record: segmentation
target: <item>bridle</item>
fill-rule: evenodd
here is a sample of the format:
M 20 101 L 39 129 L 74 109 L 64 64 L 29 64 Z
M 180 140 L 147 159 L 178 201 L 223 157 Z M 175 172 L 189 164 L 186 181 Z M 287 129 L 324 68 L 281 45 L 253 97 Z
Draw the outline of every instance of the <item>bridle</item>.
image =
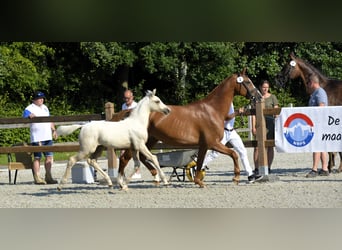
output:
M 294 60 L 291 60 L 289 64 L 289 67 L 287 69 L 286 76 L 287 78 L 290 77 L 291 72 L 295 67 L 298 63 Z M 310 76 L 313 74 L 312 69 L 309 68 L 310 71 L 305 74 L 304 77 L 305 81 L 304 79 L 304 84 L 306 87 L 309 81 Z M 302 67 L 299 68 L 303 69 L 302 68 Z M 300 64 L 298 65 L 300 66 Z
M 251 80 L 248 78 L 247 82 L 242 75 L 238 75 L 236 82 L 240 85 L 240 93 L 241 91 L 241 87 L 242 85 L 246 88 L 247 92 L 247 98 L 248 98 L 254 103 L 261 100 L 262 96 L 261 94 L 255 86 L 252 90 L 249 87 L 250 84 L 252 84 Z
M 297 62 L 295 60 L 291 60 L 289 64 L 284 67 L 283 71 L 281 73 L 280 77 L 276 80 L 278 84 L 282 86 L 288 81 L 291 71 L 296 66 Z
M 246 81 L 243 76 L 239 75 L 238 76 L 236 81 L 240 86 L 240 93 L 241 91 L 242 84 L 246 89 L 247 91 L 247 98 L 249 98 L 251 102 L 255 105 L 255 103 L 260 101 L 262 98 L 262 96 L 258 89 L 255 87 L 252 89 L 249 88 L 249 87 L 252 83 L 250 79 L 247 77 L 248 80 Z M 243 114 L 240 114 L 240 120 L 241 122 L 240 127 L 244 127 L 245 125 L 245 123 L 243 118 Z

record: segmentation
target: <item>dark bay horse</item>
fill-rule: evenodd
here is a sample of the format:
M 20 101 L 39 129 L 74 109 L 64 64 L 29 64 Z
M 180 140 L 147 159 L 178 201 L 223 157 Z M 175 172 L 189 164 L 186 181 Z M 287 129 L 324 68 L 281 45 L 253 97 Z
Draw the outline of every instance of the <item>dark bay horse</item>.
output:
M 240 170 L 238 160 L 238 156 L 235 151 L 227 147 L 220 142 L 224 133 L 224 122 L 227 117 L 230 106 L 233 100 L 234 95 L 241 95 L 256 101 L 261 100 L 261 95 L 250 79 L 245 75 L 245 68 L 241 74 L 235 74 L 225 79 L 205 98 L 183 106 L 168 105 L 171 111 L 168 116 L 160 115 L 153 111 L 150 116 L 148 129 L 149 137 L 146 145 L 150 150 L 159 140 L 168 145 L 175 146 L 183 146 L 191 148 L 199 148 L 197 162 L 196 174 L 193 181 L 201 187 L 205 186 L 201 179 L 201 169 L 207 150 L 211 149 L 230 156 L 233 160 L 234 164 L 234 176 L 233 181 L 239 184 L 240 176 Z M 119 173 L 123 174 L 126 166 L 131 157 L 131 152 L 127 149 L 124 154 L 120 157 Z M 151 168 L 150 164 L 143 155 L 140 155 L 140 159 L 150 170 L 153 176 L 154 168 Z
M 282 70 L 276 77 L 276 83 L 282 87 L 291 79 L 295 79 L 300 78 L 304 84 L 307 91 L 307 86 L 310 75 L 315 74 L 319 77 L 320 84 L 322 88 L 326 91 L 328 98 L 329 106 L 342 106 L 342 80 L 332 79 L 325 76 L 317 69 L 309 63 L 304 60 L 297 57 L 292 52 L 290 55 L 290 61 Z M 329 165 L 328 163 L 329 172 L 331 172 L 334 165 L 334 154 L 329 152 Z M 340 165 L 337 171 L 342 173 L 342 152 L 339 152 L 340 158 Z

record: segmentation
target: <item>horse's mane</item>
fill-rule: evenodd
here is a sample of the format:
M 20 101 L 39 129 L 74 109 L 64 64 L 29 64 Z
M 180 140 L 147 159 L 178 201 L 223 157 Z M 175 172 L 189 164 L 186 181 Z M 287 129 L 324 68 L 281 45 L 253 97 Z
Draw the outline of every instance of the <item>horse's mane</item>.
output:
M 145 102 L 148 102 L 150 98 L 151 98 L 156 95 L 155 94 L 156 90 L 154 89 L 153 91 L 147 90 L 146 93 L 145 97 L 143 98 L 138 102 L 136 107 L 134 108 L 129 116 L 135 116 L 140 113 L 141 113 L 141 109 L 143 108 Z
M 218 91 L 219 89 L 224 87 L 224 84 L 223 83 L 227 81 L 235 75 L 239 75 L 239 73 L 236 73 L 232 75 L 228 77 L 227 77 L 216 86 L 205 98 L 205 99 L 209 99 L 213 97 L 211 96 L 215 95 L 215 98 L 217 98 L 217 93 L 221 93 L 222 92 Z
M 202 103 L 212 99 L 214 99 L 221 98 L 217 95 L 224 94 L 223 91 L 221 91 L 219 90 L 225 86 L 224 82 L 228 81 L 233 75 L 227 77 L 214 87 L 209 93 L 208 95 L 203 98 L 196 100 L 185 105 L 182 106 L 184 106 L 191 105 L 189 106 L 195 105 L 199 105 L 197 104 Z
M 305 78 L 307 81 L 311 74 L 313 74 L 317 75 L 320 81 L 320 83 L 326 83 L 329 79 L 327 76 L 323 75 L 321 71 L 314 67 L 313 65 L 306 61 L 302 59 L 298 58 L 296 58 L 297 63 L 302 67 L 304 72 L 305 72 L 306 70 L 307 74 L 305 74 Z
M 129 116 L 134 116 L 140 113 L 141 111 L 141 109 L 143 105 L 146 101 L 148 101 L 150 94 L 147 93 L 145 97 L 144 97 L 138 102 L 136 107 L 131 111 Z

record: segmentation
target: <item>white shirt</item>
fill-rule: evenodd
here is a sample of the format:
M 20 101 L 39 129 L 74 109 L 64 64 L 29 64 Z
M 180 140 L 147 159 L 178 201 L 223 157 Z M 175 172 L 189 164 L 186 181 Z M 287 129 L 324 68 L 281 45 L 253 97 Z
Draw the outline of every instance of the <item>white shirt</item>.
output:
M 233 129 L 234 128 L 235 118 L 235 117 L 229 120 L 230 121 L 225 121 L 224 123 L 224 127 L 229 130 Z M 232 102 L 230 108 L 230 109 L 228 113 L 228 115 L 233 114 L 234 112 L 234 107 Z
M 131 105 L 129 106 L 128 107 L 126 103 L 123 103 L 122 105 L 122 110 L 132 109 L 136 107 L 137 106 L 137 102 L 133 101 Z
M 49 123 L 31 123 L 30 126 L 30 135 L 31 143 L 34 142 L 38 142 L 43 141 L 52 140 L 51 123 L 52 122 L 47 122 Z M 32 112 L 36 117 L 49 116 L 50 116 L 49 110 L 46 105 L 42 104 L 41 106 L 38 106 L 33 103 L 31 104 L 25 108 L 23 115 L 24 118 L 28 117 Z

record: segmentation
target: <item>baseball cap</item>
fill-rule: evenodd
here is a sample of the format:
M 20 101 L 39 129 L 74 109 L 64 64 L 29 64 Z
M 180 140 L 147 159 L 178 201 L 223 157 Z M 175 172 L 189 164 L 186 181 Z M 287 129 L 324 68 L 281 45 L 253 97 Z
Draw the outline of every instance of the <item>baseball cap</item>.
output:
M 44 93 L 40 91 L 37 91 L 34 93 L 33 100 L 35 100 L 40 98 L 44 98 L 45 99 L 46 98 Z

